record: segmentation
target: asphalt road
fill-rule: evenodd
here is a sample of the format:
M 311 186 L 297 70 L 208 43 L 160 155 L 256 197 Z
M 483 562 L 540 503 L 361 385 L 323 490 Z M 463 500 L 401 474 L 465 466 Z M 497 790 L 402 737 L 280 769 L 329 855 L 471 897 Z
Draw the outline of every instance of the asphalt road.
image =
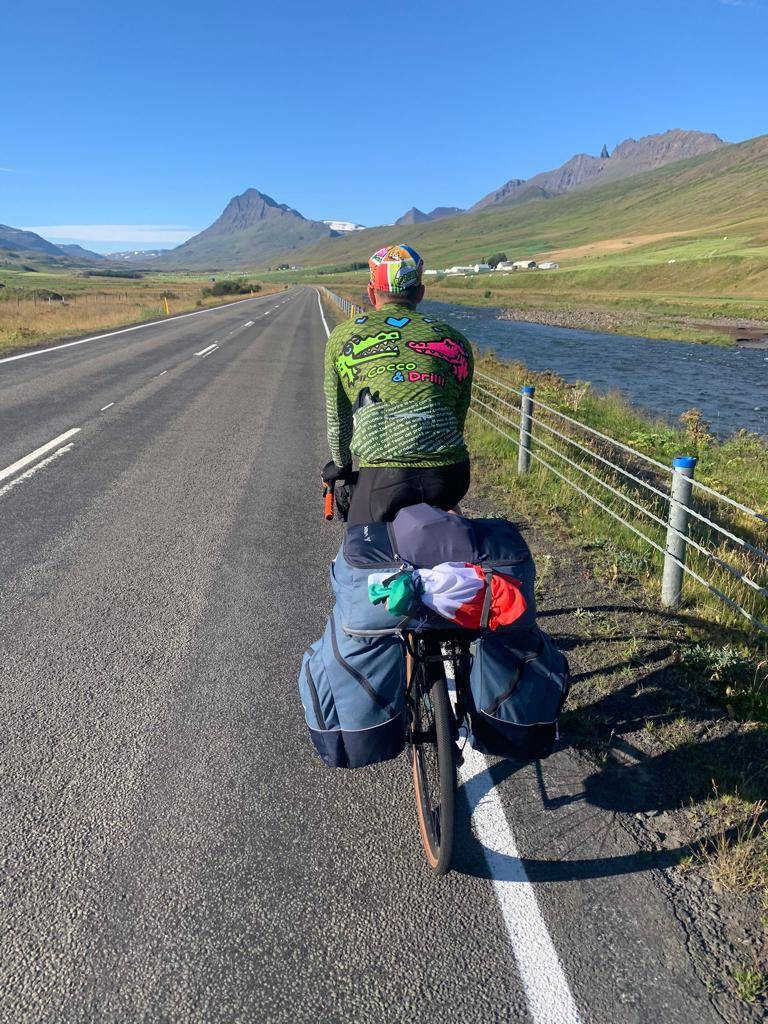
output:
M 296 290 L 0 364 L 0 703 L 1 758 L 0 1019 L 4 1022 L 394 1022 L 420 1020 L 548 1024 L 719 1021 L 668 896 L 610 812 L 585 800 L 583 774 L 566 752 L 520 772 L 470 759 L 465 774 L 456 870 L 444 880 L 432 879 L 422 859 L 405 760 L 353 773 L 324 770 L 308 742 L 295 682 L 301 653 L 321 631 L 329 604 L 327 570 L 339 541 L 339 530 L 321 522 L 317 475 L 325 456 L 321 373 L 325 336 L 314 289 Z M 75 427 L 78 433 L 3 477 L 2 470 Z

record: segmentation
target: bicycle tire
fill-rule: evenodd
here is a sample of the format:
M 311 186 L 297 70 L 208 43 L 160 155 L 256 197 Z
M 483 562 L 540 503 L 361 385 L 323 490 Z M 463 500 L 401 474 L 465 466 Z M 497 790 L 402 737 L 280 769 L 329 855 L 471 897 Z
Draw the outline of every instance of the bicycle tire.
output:
M 430 732 L 433 736 L 433 743 L 418 739 L 411 744 L 411 761 L 420 837 L 430 867 L 436 875 L 446 874 L 450 869 L 453 855 L 456 781 L 456 753 L 454 741 L 454 721 L 443 668 L 434 673 L 434 677 L 430 682 L 424 664 L 415 664 L 411 684 L 415 730 L 419 733 Z M 430 751 L 430 747 L 434 747 L 434 757 Z

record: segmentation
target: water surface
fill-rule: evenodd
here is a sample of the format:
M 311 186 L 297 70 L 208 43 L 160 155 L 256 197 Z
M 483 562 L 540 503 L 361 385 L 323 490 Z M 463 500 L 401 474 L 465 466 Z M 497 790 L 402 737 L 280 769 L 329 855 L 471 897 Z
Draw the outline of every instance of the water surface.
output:
M 698 408 L 717 434 L 727 436 L 742 428 L 768 435 L 768 350 L 721 347 L 610 334 L 497 319 L 500 310 L 425 301 L 419 309 L 452 322 L 482 349 L 494 349 L 500 357 L 518 360 L 533 370 L 552 370 L 569 382 L 588 381 L 599 391 L 619 390 L 633 403 L 674 422 L 687 409 Z

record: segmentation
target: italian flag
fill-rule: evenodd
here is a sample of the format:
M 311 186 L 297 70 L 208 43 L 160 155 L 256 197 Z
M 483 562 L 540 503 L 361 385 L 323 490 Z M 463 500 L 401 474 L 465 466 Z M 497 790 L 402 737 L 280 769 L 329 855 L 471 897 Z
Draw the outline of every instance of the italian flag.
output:
M 421 582 L 420 600 L 440 616 L 468 629 L 480 629 L 487 584 L 483 567 L 474 564 L 459 562 L 446 562 L 429 569 L 417 569 L 413 576 Z M 488 626 L 491 630 L 514 624 L 525 612 L 527 607 L 520 583 L 517 579 L 494 571 L 491 578 L 491 601 Z

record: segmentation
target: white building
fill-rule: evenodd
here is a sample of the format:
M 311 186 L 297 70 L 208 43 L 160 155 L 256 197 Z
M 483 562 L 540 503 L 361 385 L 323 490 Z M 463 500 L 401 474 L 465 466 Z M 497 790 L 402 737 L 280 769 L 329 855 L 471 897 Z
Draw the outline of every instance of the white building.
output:
M 484 263 L 478 263 L 473 266 L 472 269 L 473 272 L 478 274 L 491 272 L 492 268 L 491 268 L 490 264 Z
M 455 275 L 466 275 L 470 274 L 475 273 L 474 268 L 469 266 L 456 266 L 449 268 L 445 271 L 446 274 Z
M 550 261 L 546 261 L 538 264 L 538 269 L 543 270 L 550 270 L 559 269 L 559 264 L 555 262 Z
M 537 265 L 536 260 L 523 260 L 519 261 L 513 261 L 513 268 L 518 270 L 521 269 L 536 269 Z
M 512 271 L 516 269 L 515 264 L 511 261 L 501 261 L 497 264 L 496 271 Z

